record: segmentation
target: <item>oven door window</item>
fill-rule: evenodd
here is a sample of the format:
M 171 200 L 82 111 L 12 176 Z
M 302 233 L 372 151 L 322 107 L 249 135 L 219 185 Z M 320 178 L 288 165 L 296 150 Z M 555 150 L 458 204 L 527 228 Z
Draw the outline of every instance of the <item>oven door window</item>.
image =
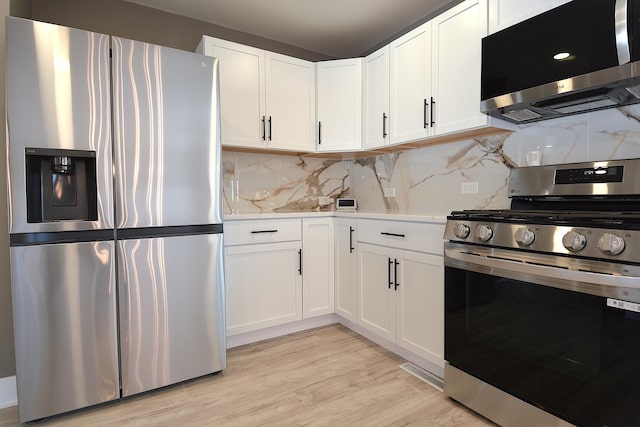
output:
M 640 397 L 640 313 L 607 306 L 607 298 L 446 266 L 445 271 L 445 359 L 452 365 L 494 386 L 572 423 L 584 426 L 640 425 L 640 412 L 637 408 Z

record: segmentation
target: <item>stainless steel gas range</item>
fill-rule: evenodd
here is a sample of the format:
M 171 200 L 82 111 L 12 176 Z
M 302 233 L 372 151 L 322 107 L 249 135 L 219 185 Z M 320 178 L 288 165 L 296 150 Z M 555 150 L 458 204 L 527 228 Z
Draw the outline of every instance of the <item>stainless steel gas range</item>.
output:
M 512 209 L 454 211 L 448 218 L 445 234 L 445 381 L 445 394 L 502 425 L 525 426 L 579 425 L 584 426 L 640 425 L 640 413 L 636 406 L 640 398 L 640 159 L 513 169 L 508 183 Z

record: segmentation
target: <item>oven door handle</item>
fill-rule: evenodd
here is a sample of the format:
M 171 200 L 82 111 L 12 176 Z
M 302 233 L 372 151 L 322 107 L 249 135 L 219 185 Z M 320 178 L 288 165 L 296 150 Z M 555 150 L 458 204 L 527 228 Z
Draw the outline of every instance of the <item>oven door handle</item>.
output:
M 445 247 L 445 256 L 444 263 L 446 267 L 452 267 L 464 270 L 538 284 L 546 286 L 594 295 L 640 302 L 640 277 L 615 275 L 593 272 L 529 263 L 519 260 L 512 260 L 502 256 L 486 256 L 475 254 L 469 251 Z

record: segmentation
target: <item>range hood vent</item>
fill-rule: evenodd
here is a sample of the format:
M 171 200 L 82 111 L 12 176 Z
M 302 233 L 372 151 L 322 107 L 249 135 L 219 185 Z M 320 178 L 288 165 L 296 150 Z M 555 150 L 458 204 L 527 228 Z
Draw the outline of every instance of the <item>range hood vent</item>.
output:
M 515 123 L 521 124 L 598 110 L 640 103 L 640 12 L 640 0 L 575 0 L 486 37 L 482 41 L 482 77 L 481 112 Z

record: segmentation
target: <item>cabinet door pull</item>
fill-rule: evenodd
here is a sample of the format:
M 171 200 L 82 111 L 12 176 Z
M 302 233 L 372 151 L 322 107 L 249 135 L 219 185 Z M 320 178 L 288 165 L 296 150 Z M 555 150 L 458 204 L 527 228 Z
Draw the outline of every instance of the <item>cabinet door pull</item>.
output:
M 430 115 L 431 127 L 435 127 L 434 114 L 435 105 L 435 101 L 433 97 L 431 97 L 431 104 Z
M 251 231 L 251 234 L 258 234 L 271 233 L 275 233 L 279 231 L 276 229 L 272 229 L 274 230 L 263 230 Z
M 399 263 L 397 259 L 394 259 L 394 290 L 398 290 L 397 289 L 400 285 L 398 282 L 398 267 Z
M 428 102 L 426 98 L 424 99 L 423 114 L 423 124 L 425 129 L 428 127 L 427 116 Z
M 266 122 L 266 118 L 263 114 L 262 119 L 262 140 L 265 141 L 266 139 L 266 125 L 265 120 Z
M 353 253 L 354 249 L 353 244 L 353 235 L 354 231 L 353 227 L 350 226 L 350 244 L 349 242 L 350 249 L 350 253 Z
M 405 234 L 390 233 L 386 232 L 381 232 L 380 234 L 382 235 L 396 237 L 406 238 Z
M 299 267 L 298 271 L 299 275 L 302 275 L 302 249 L 299 249 L 298 253 L 299 257 Z
M 318 143 L 320 146 L 321 142 L 321 123 L 319 120 L 318 125 Z
M 386 125 L 387 116 L 386 113 L 383 112 L 383 138 L 384 140 L 387 136 Z
M 269 131 L 268 138 L 270 142 L 272 139 L 272 118 L 270 115 L 268 120 L 269 126 Z
M 388 289 L 391 289 L 391 287 L 394 283 L 392 279 L 391 278 L 391 267 L 393 264 L 393 260 L 392 262 L 391 258 L 388 258 Z

